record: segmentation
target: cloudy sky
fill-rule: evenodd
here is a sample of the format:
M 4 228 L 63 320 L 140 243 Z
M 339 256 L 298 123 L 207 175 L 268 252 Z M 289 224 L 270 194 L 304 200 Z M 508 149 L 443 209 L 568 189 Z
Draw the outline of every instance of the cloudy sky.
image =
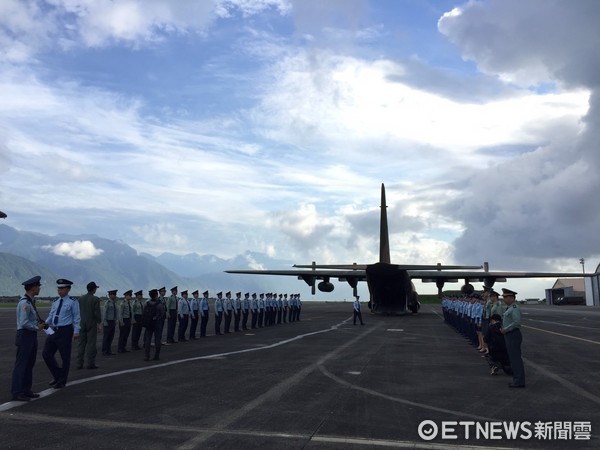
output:
M 594 270 L 600 258 L 600 151 L 600 53 L 599 2 L 594 0 L 496 0 L 467 2 L 438 0 L 116 0 L 1 0 L 0 13 L 0 209 L 9 215 L 3 222 L 18 229 L 53 234 L 93 234 L 123 240 L 141 252 L 209 253 L 227 258 L 249 250 L 304 263 L 315 260 L 321 263 L 373 262 L 377 259 L 379 187 L 386 184 L 393 262 L 478 264 L 489 260 L 492 269 L 581 271 L 579 258 L 586 258 L 586 270 Z M 529 296 L 541 297 L 540 285 L 518 281 Z M 92 257 L 102 249 L 77 248 Z

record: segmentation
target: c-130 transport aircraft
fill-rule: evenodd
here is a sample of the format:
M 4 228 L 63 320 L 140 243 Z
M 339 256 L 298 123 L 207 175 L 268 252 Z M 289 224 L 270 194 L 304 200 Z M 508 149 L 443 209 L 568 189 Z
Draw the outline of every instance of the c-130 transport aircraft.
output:
M 345 281 L 352 287 L 354 296 L 357 297 L 357 285 L 359 281 L 367 281 L 370 297 L 369 306 L 372 312 L 390 315 L 400 315 L 419 312 L 420 304 L 412 279 L 419 279 L 424 282 L 435 282 L 440 295 L 445 282 L 456 282 L 463 278 L 465 283 L 461 288 L 461 293 L 470 294 L 475 290 L 470 282 L 482 282 L 487 287 L 491 287 L 497 282 L 504 282 L 509 278 L 550 278 L 581 277 L 580 273 L 516 272 L 491 272 L 487 263 L 481 266 L 430 265 L 406 265 L 392 264 L 390 258 L 389 238 L 384 183 L 381 187 L 380 240 L 380 252 L 379 261 L 373 264 L 327 265 L 318 265 L 314 262 L 310 265 L 293 265 L 298 269 L 282 270 L 227 270 L 226 273 L 244 274 L 294 276 L 306 282 L 312 289 L 312 295 L 315 295 L 315 282 L 321 280 L 316 287 L 323 292 L 332 292 L 335 286 L 329 281 L 336 278 L 340 281 Z

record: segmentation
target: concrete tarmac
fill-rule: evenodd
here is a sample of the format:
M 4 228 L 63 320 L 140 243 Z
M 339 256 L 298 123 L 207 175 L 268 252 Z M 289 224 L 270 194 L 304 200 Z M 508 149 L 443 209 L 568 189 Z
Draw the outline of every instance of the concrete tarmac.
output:
M 485 359 L 459 334 L 443 322 L 440 305 L 424 305 L 417 316 L 382 317 L 363 312 L 365 326 L 352 325 L 352 303 L 303 302 L 302 321 L 206 338 L 163 347 L 160 361 L 144 362 L 141 350 L 107 357 L 98 354 L 99 370 L 75 370 L 73 355 L 69 384 L 58 391 L 47 386 L 51 378 L 41 355 L 45 336 L 40 332 L 38 357 L 34 372 L 34 389 L 43 396 L 28 403 L 10 402 L 10 382 L 14 360 L 15 310 L 0 309 L 0 337 L 4 350 L 0 355 L 0 374 L 4 388 L 0 393 L 0 431 L 2 448 L 213 449 L 461 448 L 600 448 L 600 308 L 523 306 L 523 351 L 527 380 L 526 389 L 508 389 L 509 375 L 491 376 Z M 502 421 L 531 429 L 531 438 L 507 437 Z M 550 431 L 550 439 L 535 436 L 536 425 Z M 568 434 L 565 427 L 571 427 L 570 439 L 560 439 Z M 476 426 L 489 433 L 475 434 Z M 432 420 L 418 432 L 421 422 Z M 212 316 L 208 330 L 215 330 Z M 115 352 L 118 332 L 112 347 Z

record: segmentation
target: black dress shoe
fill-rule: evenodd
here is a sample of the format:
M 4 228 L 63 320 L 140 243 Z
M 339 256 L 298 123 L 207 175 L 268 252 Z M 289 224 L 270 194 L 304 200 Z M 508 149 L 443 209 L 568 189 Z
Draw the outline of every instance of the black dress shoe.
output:
M 26 392 L 22 395 L 24 395 L 29 398 L 39 398 L 40 396 L 40 394 L 36 393 L 29 391 L 31 392 Z
M 24 394 L 17 394 L 12 397 L 12 401 L 29 402 L 30 400 L 31 399 Z
M 144 357 L 143 361 L 144 359 L 144 361 L 148 361 L 151 359 L 148 357 Z
M 510 383 L 509 382 L 508 387 L 513 388 L 525 388 L 525 385 L 524 384 L 520 384 Z
M 66 385 L 63 383 L 57 383 L 52 386 L 55 389 L 60 389 L 65 387 Z
M 52 387 L 58 383 L 57 380 L 53 380 L 47 384 L 50 384 L 48 385 Z
M 77 364 L 76 369 L 79 370 L 83 369 L 83 366 L 82 365 L 78 365 Z
M 153 359 L 153 360 L 158 361 L 159 359 L 158 355 L 157 357 L 156 355 Z
M 94 364 L 91 364 L 87 366 L 86 369 L 97 369 L 100 367 Z

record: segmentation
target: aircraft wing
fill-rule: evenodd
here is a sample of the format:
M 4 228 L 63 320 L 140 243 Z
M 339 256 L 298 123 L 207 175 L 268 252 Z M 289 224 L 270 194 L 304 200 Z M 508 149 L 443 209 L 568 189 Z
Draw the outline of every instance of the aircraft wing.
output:
M 503 282 L 510 278 L 558 278 L 581 277 L 585 275 L 578 273 L 544 272 L 521 272 L 499 271 L 451 271 L 445 272 L 441 271 L 407 270 L 411 279 L 420 279 L 424 282 L 435 282 L 440 281 L 455 282 L 461 279 L 474 282 L 483 282 L 490 286 L 496 281 Z
M 322 269 L 304 270 L 292 269 L 290 270 L 227 270 L 226 273 L 239 274 L 264 275 L 294 276 L 304 281 L 311 287 L 311 291 L 313 295 L 315 294 L 316 280 L 323 280 L 319 285 L 319 290 L 326 292 L 330 292 L 334 289 L 329 279 L 336 278 L 340 281 L 346 281 L 353 289 L 356 295 L 356 286 L 359 281 L 366 281 L 366 269 L 353 270 L 333 269 Z

